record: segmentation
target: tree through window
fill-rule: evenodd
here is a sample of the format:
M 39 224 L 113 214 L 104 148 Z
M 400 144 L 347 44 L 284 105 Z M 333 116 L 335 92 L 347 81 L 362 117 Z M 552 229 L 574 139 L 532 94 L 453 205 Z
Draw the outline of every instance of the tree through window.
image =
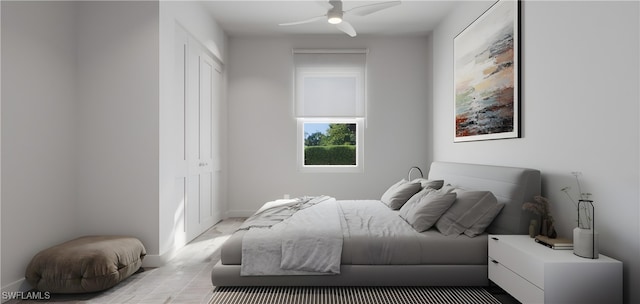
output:
M 304 123 L 304 166 L 357 166 L 357 123 L 315 123 Z

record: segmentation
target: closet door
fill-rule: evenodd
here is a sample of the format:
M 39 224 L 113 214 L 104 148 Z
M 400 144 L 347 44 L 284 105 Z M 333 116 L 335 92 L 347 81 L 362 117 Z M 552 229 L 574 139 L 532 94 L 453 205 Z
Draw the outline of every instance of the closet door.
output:
M 184 245 L 187 241 L 186 233 L 187 227 L 186 223 L 187 219 L 186 211 L 187 207 L 188 164 L 187 159 L 187 131 L 186 127 L 187 89 L 187 84 L 189 51 L 188 34 L 181 27 L 176 27 L 175 44 L 174 52 L 175 56 L 174 86 L 175 92 L 174 101 L 172 105 L 175 133 L 175 156 L 176 174 L 174 186 L 175 191 L 174 216 L 174 240 L 175 246 L 180 247 Z
M 197 203 L 193 203 L 194 219 L 188 222 L 193 224 L 195 233 L 199 234 L 214 224 L 217 220 L 214 217 L 213 208 L 214 198 L 214 175 L 213 138 L 213 123 L 214 119 L 213 106 L 215 102 L 214 97 L 214 74 L 218 74 L 213 60 L 208 54 L 201 52 L 198 57 L 198 92 L 197 101 L 194 100 L 192 122 L 197 129 L 197 137 L 192 148 L 196 155 L 193 155 L 194 165 L 192 173 L 193 179 L 192 186 L 197 187 L 191 195 L 197 195 Z
M 178 109 L 176 116 L 183 127 L 181 138 L 184 143 L 184 159 L 179 161 L 184 168 L 183 184 L 177 183 L 179 199 L 182 204 L 181 208 L 184 212 L 184 234 L 186 242 L 190 241 L 209 228 L 221 219 L 218 195 L 218 172 L 219 154 L 215 152 L 220 147 L 218 132 L 219 111 L 215 110 L 220 102 L 220 94 L 222 77 L 220 67 L 202 45 L 185 32 L 186 41 L 184 55 L 184 86 L 183 110 Z

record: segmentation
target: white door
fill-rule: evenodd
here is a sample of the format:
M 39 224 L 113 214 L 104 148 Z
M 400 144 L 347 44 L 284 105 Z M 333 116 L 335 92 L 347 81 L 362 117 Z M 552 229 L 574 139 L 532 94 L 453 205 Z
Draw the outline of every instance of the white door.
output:
M 192 37 L 183 31 L 177 34 L 177 68 L 184 67 L 182 76 L 183 82 L 178 81 L 178 91 L 183 90 L 183 98 L 178 96 L 178 103 L 182 103 L 182 109 L 179 104 L 176 108 L 176 117 L 181 134 L 178 142 L 183 142 L 178 147 L 179 153 L 178 165 L 183 168 L 178 172 L 183 172 L 177 180 L 179 207 L 184 213 L 184 223 L 183 230 L 185 242 L 190 241 L 213 225 L 222 218 L 219 205 L 219 169 L 217 165 L 219 161 L 220 138 L 219 133 L 219 109 L 222 76 L 219 65 L 215 62 L 210 54 Z
M 187 97 L 188 89 L 187 91 L 188 61 L 189 55 L 188 44 L 188 34 L 177 25 L 175 39 L 175 69 L 174 73 L 175 83 L 175 101 L 173 104 L 173 117 L 176 121 L 174 125 L 175 130 L 176 158 L 176 176 L 174 186 L 176 191 L 175 195 L 174 210 L 174 243 L 178 248 L 186 244 L 186 223 L 187 219 L 186 212 L 186 201 L 188 168 L 186 151 L 187 147 L 186 117 Z

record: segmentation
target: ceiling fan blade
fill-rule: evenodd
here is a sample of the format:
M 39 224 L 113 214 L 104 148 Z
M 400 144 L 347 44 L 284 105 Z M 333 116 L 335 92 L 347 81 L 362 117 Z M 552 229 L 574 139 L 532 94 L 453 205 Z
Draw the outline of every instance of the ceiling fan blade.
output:
M 343 21 L 335 26 L 341 31 L 347 34 L 352 37 L 355 37 L 357 34 L 355 30 L 351 24 L 343 20 Z
M 325 19 L 326 17 L 326 15 L 321 15 L 323 16 L 319 16 L 304 20 L 300 21 L 286 23 L 282 23 L 278 25 L 280 26 L 287 26 L 303 24 L 310 23 L 320 20 Z
M 402 1 L 388 1 L 386 2 L 382 2 L 355 7 L 344 12 L 347 13 L 359 16 L 366 16 L 374 13 L 400 4 Z

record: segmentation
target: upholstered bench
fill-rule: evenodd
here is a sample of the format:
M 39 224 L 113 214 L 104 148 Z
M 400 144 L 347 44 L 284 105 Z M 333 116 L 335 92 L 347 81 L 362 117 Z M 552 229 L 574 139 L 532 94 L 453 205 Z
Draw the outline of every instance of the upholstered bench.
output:
M 114 286 L 134 273 L 141 267 L 143 258 L 146 254 L 145 247 L 137 238 L 125 236 L 84 236 L 43 250 L 34 256 L 28 265 L 25 274 L 26 281 L 38 290 L 56 293 L 80 293 L 100 291 Z

